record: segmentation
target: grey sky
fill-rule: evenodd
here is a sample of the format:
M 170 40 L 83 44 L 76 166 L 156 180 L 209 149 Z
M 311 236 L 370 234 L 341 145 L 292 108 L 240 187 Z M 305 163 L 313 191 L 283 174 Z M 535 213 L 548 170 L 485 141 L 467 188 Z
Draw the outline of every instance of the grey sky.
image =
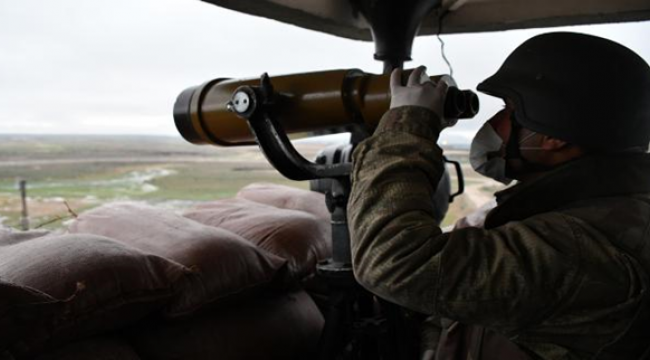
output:
M 70 0 L 56 1 L 36 0 L 0 1 L 0 133 L 154 134 L 176 135 L 171 109 L 177 95 L 185 88 L 216 77 L 255 77 L 266 71 L 272 75 L 342 68 L 359 68 L 371 72 L 381 72 L 381 64 L 372 60 L 374 44 L 338 38 L 269 20 L 236 13 L 196 0 Z M 444 36 L 447 55 L 453 65 L 455 78 L 461 87 L 474 88 L 479 81 L 493 73 L 512 49 L 529 37 L 550 29 L 539 29 L 510 32 Z M 604 36 L 628 46 L 650 62 L 650 22 L 576 27 L 571 30 Z M 435 37 L 421 37 L 415 42 L 412 66 L 424 64 L 435 74 L 449 71 L 440 57 L 440 45 Z M 483 109 L 476 120 L 466 121 L 447 131 L 447 137 L 470 137 L 480 124 L 500 106 L 500 102 L 481 97 Z

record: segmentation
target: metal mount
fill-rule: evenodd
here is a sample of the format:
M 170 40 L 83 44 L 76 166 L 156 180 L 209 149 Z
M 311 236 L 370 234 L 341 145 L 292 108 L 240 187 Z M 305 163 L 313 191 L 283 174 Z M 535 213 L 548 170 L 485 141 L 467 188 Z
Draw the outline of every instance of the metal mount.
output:
M 346 206 L 350 191 L 349 175 L 352 167 L 351 162 L 337 162 L 315 163 L 306 159 L 295 149 L 273 112 L 274 105 L 283 99 L 274 92 L 269 76 L 265 73 L 261 76 L 260 86 L 244 86 L 237 88 L 228 104 L 228 109 L 246 120 L 260 147 L 268 160 L 281 174 L 290 179 L 301 180 L 331 179 L 330 186 L 326 195 L 326 203 L 331 214 L 332 236 L 332 258 L 317 267 L 317 274 L 326 281 L 330 290 L 328 309 L 324 328 L 321 337 L 318 356 L 319 360 L 344 359 L 373 359 L 386 360 L 414 358 L 413 354 L 407 354 L 411 349 L 402 349 L 398 334 L 404 333 L 394 326 L 396 322 L 392 320 L 395 309 L 394 305 L 379 301 L 356 282 L 352 269 L 350 243 Z M 377 304 L 381 304 L 381 310 L 377 312 Z
M 458 187 L 455 193 L 450 194 L 449 199 L 449 203 L 452 203 L 456 197 L 464 193 L 464 177 L 461 165 L 459 161 L 450 160 L 446 157 L 443 157 L 445 163 L 448 163 L 453 165 L 455 169 L 457 175 L 457 179 Z
M 295 149 L 279 122 L 273 115 L 273 107 L 279 96 L 274 91 L 268 74 L 264 73 L 261 77 L 260 86 L 242 86 L 236 89 L 231 100 L 227 105 L 228 109 L 248 121 L 249 126 L 266 158 L 282 175 L 293 180 L 310 180 L 314 179 L 347 177 L 351 170 L 351 164 L 317 164 L 306 159 Z

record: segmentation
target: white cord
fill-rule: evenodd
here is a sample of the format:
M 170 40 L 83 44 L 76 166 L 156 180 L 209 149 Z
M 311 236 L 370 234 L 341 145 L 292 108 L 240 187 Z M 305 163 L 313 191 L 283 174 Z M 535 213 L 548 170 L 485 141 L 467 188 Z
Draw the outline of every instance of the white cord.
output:
M 444 17 L 450 12 L 446 11 L 442 14 L 442 15 L 438 17 L 438 30 L 436 36 L 440 43 L 440 47 L 441 55 L 443 59 L 449 68 L 449 74 L 453 79 L 453 68 L 445 53 L 445 43 L 442 39 L 440 35 L 442 31 L 442 25 Z

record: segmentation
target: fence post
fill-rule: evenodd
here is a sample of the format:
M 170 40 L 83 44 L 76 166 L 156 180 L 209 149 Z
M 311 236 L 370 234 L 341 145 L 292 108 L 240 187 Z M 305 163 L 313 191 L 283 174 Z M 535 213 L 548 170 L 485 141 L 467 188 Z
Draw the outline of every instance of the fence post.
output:
M 22 213 L 20 223 L 21 229 L 25 231 L 29 230 L 29 222 L 27 205 L 26 192 L 26 187 L 27 181 L 23 179 L 19 179 L 19 187 L 21 195 L 22 207 Z

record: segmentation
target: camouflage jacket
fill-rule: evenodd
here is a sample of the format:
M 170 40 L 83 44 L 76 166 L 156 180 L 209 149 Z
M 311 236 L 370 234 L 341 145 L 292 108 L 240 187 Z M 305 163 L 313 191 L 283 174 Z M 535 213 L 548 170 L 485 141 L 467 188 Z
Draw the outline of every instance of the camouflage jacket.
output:
M 436 144 L 440 129 L 434 114 L 425 108 L 403 107 L 387 112 L 372 137 L 359 144 L 353 155 L 352 190 L 348 210 L 355 276 L 364 287 L 387 300 L 416 311 L 469 324 L 479 325 L 507 336 L 532 358 L 551 359 L 587 359 L 601 354 L 601 358 L 636 359 L 650 343 L 650 320 L 646 310 L 650 305 L 645 296 L 650 270 L 650 233 L 650 158 L 647 154 L 587 157 L 566 164 L 536 180 L 516 185 L 497 194 L 498 206 L 489 213 L 484 228 L 464 228 L 444 234 L 432 219 L 432 193 L 443 172 L 442 151 Z M 625 342 L 625 346 L 612 345 L 618 342 Z

